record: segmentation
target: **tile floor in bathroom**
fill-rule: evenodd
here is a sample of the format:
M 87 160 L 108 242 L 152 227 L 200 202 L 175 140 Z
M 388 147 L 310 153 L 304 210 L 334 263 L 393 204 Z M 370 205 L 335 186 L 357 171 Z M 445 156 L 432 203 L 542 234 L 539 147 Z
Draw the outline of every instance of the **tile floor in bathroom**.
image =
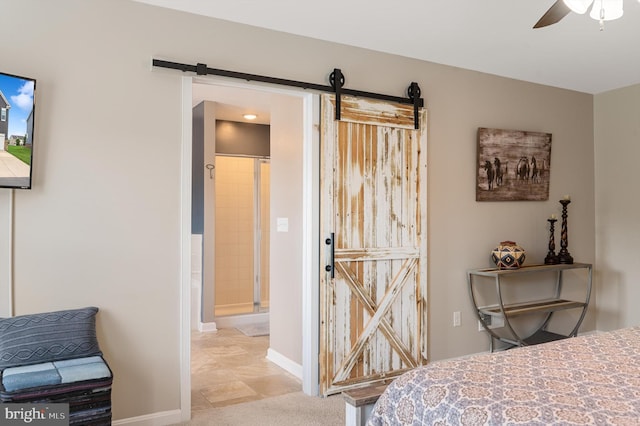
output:
M 263 399 L 288 393 L 301 391 L 302 385 L 299 379 L 266 359 L 266 355 L 269 344 L 269 336 L 248 337 L 233 327 L 211 332 L 191 332 L 191 367 L 192 411 L 201 410 Z

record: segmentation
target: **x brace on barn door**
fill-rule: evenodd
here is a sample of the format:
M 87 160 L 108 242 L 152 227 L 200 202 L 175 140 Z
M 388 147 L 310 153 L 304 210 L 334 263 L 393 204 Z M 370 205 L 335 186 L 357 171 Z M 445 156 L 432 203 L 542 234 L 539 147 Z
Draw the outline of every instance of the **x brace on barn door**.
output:
M 336 97 L 336 120 L 340 120 L 340 115 L 341 111 L 340 104 L 342 94 L 374 99 L 390 101 L 405 104 L 413 105 L 414 109 L 414 125 L 415 129 L 419 129 L 419 108 L 424 106 L 424 101 L 420 96 L 421 92 L 419 86 L 416 82 L 412 82 L 408 88 L 406 98 L 343 88 L 345 81 L 344 75 L 341 70 L 336 68 L 329 76 L 330 86 L 322 85 L 291 80 L 225 70 L 210 68 L 205 64 L 190 65 L 161 60 L 157 59 L 153 59 L 153 66 L 179 70 L 185 72 L 194 72 L 198 75 L 215 75 L 240 79 L 248 81 L 257 81 L 261 82 L 316 90 L 324 92 L 335 93 Z

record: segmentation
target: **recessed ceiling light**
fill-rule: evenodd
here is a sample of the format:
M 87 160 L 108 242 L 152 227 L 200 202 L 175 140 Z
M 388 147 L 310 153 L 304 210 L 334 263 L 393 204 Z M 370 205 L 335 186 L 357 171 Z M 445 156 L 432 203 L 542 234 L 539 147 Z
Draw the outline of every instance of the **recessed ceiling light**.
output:
M 257 117 L 257 115 L 253 114 L 244 114 L 243 117 L 248 120 L 255 120 Z

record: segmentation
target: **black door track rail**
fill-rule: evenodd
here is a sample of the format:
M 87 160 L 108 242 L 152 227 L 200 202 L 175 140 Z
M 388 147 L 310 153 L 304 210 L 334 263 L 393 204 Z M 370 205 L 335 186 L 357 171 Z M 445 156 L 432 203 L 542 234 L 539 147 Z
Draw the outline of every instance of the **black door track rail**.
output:
M 340 120 L 340 110 L 341 94 L 349 95 L 359 97 L 382 100 L 406 104 L 413 105 L 414 109 L 414 125 L 415 129 L 419 129 L 419 108 L 424 107 L 424 101 L 420 96 L 421 92 L 418 83 L 412 82 L 408 88 L 406 98 L 387 95 L 344 88 L 345 78 L 341 70 L 336 68 L 329 76 L 330 86 L 271 77 L 225 70 L 213 68 L 209 68 L 206 64 L 199 63 L 195 65 L 184 64 L 157 59 L 153 59 L 153 66 L 179 70 L 185 72 L 193 72 L 199 75 L 214 75 L 252 81 L 309 89 L 324 92 L 335 93 L 336 97 L 336 120 Z

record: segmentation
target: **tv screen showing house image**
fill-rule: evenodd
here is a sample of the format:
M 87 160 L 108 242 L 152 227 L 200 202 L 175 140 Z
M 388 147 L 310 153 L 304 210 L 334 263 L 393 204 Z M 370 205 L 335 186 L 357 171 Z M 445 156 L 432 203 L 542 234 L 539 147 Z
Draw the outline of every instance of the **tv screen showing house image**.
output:
M 0 188 L 8 188 L 31 189 L 34 134 L 35 94 L 36 81 L 34 79 L 0 72 Z

